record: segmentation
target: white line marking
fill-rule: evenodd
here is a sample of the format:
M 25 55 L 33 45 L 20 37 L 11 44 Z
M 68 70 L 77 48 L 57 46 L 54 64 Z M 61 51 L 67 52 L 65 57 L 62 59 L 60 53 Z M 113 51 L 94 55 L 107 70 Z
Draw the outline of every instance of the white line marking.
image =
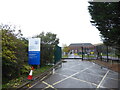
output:
M 41 90 L 44 90 L 50 87 L 56 89 L 54 90 L 58 90 L 56 88 L 44 81 L 41 82 L 47 85 L 48 86 Z
M 100 88 L 110 88 L 108 87 L 100 86 Z M 98 88 L 98 90 L 99 90 L 99 89 Z M 112 89 L 111 88 L 111 90 L 112 90 Z
M 101 81 L 97 87 L 98 88 L 99 88 L 105 78 L 109 72 L 109 69 L 106 74 L 104 76 Z
M 110 78 L 112 77 L 105 77 L 109 79 L 118 80 L 119 82 L 120 79 Z
M 83 80 L 73 77 L 70 77 L 76 80 L 84 82 L 89 84 L 93 84 L 93 85 L 97 86 L 97 84 L 93 83 Z
M 26 90 L 28 90 L 36 85 L 41 81 L 47 77 L 47 75 L 45 76 L 39 81 L 38 81 L 30 87 Z
M 53 83 L 53 85 L 55 85 L 71 77 L 79 73 L 80 72 L 78 72 L 74 74 L 61 80 L 57 82 Z
M 72 77 L 73 76 L 86 70 L 92 67 L 93 66 L 95 65 L 93 65 L 88 68 L 84 69 L 79 72 L 77 72 L 74 74 L 63 79 L 57 82 L 53 83 L 53 85 L 55 85 L 67 79 Z
M 37 82 L 27 89 L 25 90 L 28 90 L 38 84 L 40 81 Z
M 53 85 L 55 85 L 67 79 L 70 78 L 73 76 L 88 69 L 95 65 L 93 65 L 88 68 L 82 70 L 80 72 L 78 72 L 70 76 L 69 77 L 67 76 L 67 77 L 55 83 Z M 37 82 L 37 83 L 34 84 L 35 84 L 28 88 L 27 90 L 33 87 L 39 83 L 40 81 Z M 51 88 L 55 88 L 52 85 L 49 84 L 49 86 L 47 86 L 46 88 L 49 88 L 50 86 Z M 81 65 L 81 64 L 76 65 L 76 66 Z M 73 66 L 74 68 L 75 66 Z M 44 77 L 42 78 L 43 79 Z M 71 68 L 72 68 L 72 67 Z M 66 68 L 67 69 L 67 68 Z M 44 83 L 45 84 L 45 83 Z M 52 87 L 51 86 L 52 86 Z
M 84 73 L 96 76 L 103 77 L 103 75 L 97 75 L 92 73 L 84 72 Z M 120 79 L 117 79 L 110 77 L 107 76 L 106 78 L 116 80 L 120 80 Z
M 63 66 L 63 71 L 65 69 L 69 69 L 80 65 L 82 64 L 79 64 L 68 68 L 64 68 Z
M 96 76 L 103 77 L 102 75 L 97 75 L 92 73 L 84 72 L 84 73 Z
M 58 73 L 54 73 L 65 77 L 67 77 L 69 76 Z
M 74 70 L 67 68 L 66 69 L 70 71 L 78 72 L 78 70 Z
M 73 77 L 69 77 L 71 78 L 79 81 L 85 82 L 89 84 L 93 84 L 93 85 L 97 86 L 97 84 L 93 83 L 83 80 Z M 57 73 L 56 74 L 63 76 L 68 77 L 68 76 Z
M 40 80 L 44 80 L 47 76 L 45 76 Z
M 41 90 L 45 90 L 50 87 L 48 86 L 43 89 Z M 54 88 L 52 89 L 56 90 L 58 89 Z
M 41 82 L 47 85 L 49 85 L 45 88 L 50 88 L 48 87 L 55 88 L 53 86 L 44 81 Z

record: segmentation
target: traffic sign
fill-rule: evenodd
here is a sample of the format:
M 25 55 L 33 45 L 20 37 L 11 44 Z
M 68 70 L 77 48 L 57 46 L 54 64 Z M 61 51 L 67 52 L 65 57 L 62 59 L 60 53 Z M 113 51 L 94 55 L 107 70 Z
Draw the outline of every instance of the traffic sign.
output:
M 29 58 L 28 63 L 31 65 L 40 65 L 40 38 L 33 38 L 29 39 L 29 46 L 28 51 L 29 49 L 28 54 L 28 60 Z

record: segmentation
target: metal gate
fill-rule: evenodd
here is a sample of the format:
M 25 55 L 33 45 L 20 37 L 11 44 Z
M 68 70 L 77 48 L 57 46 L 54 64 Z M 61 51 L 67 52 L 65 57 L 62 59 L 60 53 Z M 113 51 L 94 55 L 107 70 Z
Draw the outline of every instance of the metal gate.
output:
M 55 64 L 59 61 L 61 60 L 62 55 L 61 46 L 60 48 L 57 44 L 55 47 L 54 56 L 54 64 Z

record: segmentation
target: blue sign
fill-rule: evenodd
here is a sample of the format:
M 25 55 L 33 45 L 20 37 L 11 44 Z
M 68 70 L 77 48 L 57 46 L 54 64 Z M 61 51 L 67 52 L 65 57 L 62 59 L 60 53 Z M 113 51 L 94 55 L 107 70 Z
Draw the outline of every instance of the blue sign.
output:
M 40 65 L 40 38 L 31 38 L 33 39 L 29 39 L 29 45 L 28 58 L 29 58 L 28 63 L 31 65 Z

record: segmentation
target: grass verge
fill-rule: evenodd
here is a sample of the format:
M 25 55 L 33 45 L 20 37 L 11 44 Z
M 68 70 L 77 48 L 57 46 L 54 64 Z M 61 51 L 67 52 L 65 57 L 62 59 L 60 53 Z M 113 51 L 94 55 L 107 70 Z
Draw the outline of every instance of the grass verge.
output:
M 83 55 L 84 58 L 90 58 L 88 57 L 93 58 L 97 57 L 96 56 L 92 55 L 87 56 L 89 55 Z M 82 55 L 78 55 L 81 57 L 82 57 Z
M 22 76 L 11 80 L 7 83 L 2 85 L 2 88 L 16 88 L 20 85 L 21 85 L 29 80 L 27 80 L 27 76 L 30 74 L 28 72 L 28 75 L 22 75 Z M 44 66 L 40 68 L 36 69 L 34 69 L 33 74 L 33 78 L 40 74 L 44 72 L 52 67 L 52 65 L 46 65 L 48 66 Z
M 64 56 L 61 57 L 63 58 L 68 58 L 68 55 L 64 55 Z
M 112 63 L 111 61 L 107 62 L 99 60 L 91 60 L 91 61 L 100 65 L 108 68 L 112 70 L 120 73 L 120 63 L 116 62 L 114 62 Z

